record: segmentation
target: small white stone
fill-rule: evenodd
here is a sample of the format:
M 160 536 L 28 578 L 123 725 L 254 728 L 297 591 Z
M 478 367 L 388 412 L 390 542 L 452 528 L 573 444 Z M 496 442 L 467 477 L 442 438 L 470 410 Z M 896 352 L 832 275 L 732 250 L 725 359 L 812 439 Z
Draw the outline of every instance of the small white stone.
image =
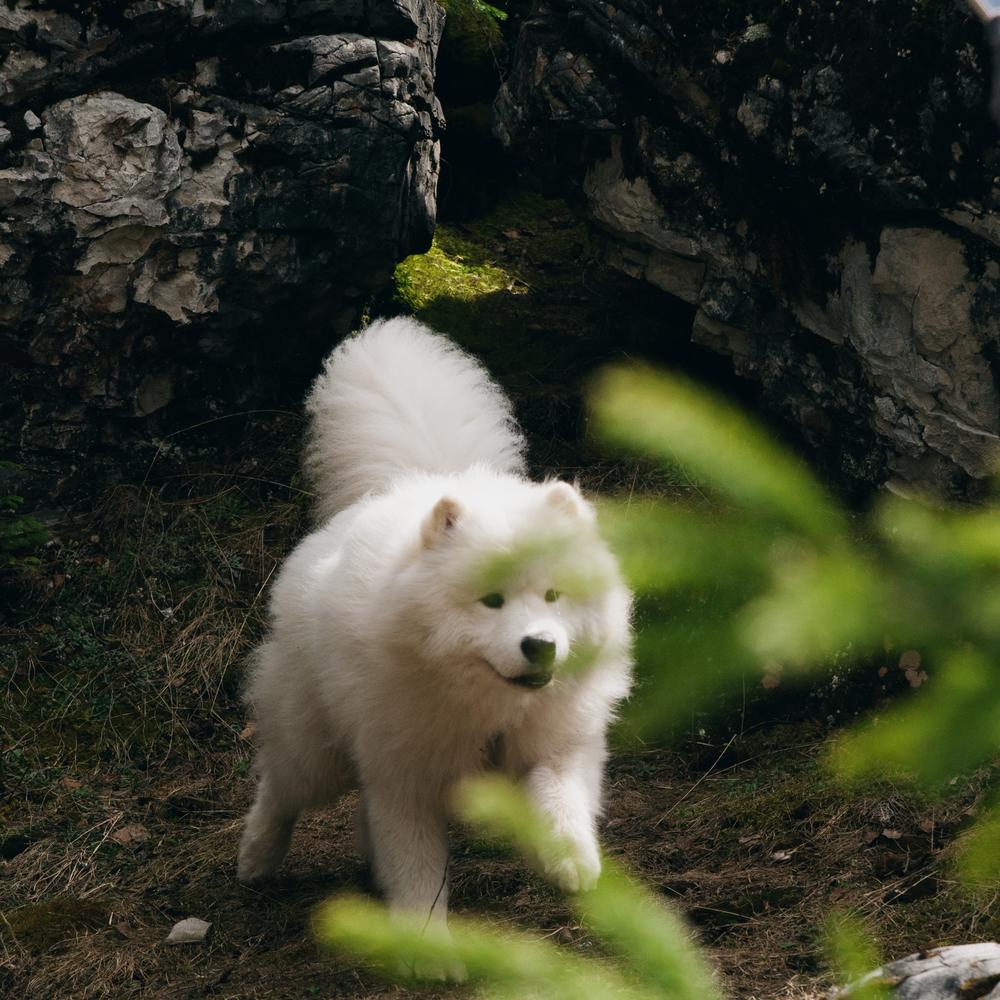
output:
M 29 110 L 24 113 L 23 119 L 26 126 L 29 131 L 35 131 L 42 126 L 42 120 L 33 112 Z
M 206 939 L 212 924 L 195 917 L 189 917 L 175 924 L 166 939 L 167 944 L 178 944 L 201 943 Z

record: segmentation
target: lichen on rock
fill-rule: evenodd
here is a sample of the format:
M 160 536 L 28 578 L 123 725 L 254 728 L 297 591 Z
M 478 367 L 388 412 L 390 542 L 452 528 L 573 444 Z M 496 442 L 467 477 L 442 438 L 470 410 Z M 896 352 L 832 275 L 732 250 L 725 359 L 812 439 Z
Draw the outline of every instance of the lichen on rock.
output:
M 497 135 L 580 199 L 597 230 L 607 262 L 697 306 L 691 338 L 730 357 L 736 371 L 759 382 L 771 407 L 795 425 L 829 470 L 846 485 L 866 489 L 881 485 L 970 499 L 982 493 L 1000 454 L 1000 403 L 997 392 L 1000 232 L 994 222 L 1000 147 L 986 107 L 988 58 L 978 25 L 951 2 L 855 4 L 685 2 L 667 5 L 625 0 L 616 4 L 540 0 L 521 29 L 512 70 L 495 103 Z
M 4 447 L 24 470 L 19 489 L 31 495 L 71 495 L 83 479 L 120 474 L 135 457 L 150 459 L 153 438 L 211 416 L 296 395 L 324 349 L 354 325 L 368 296 L 386 283 L 397 260 L 429 246 L 434 223 L 442 114 L 434 92 L 435 59 L 444 19 L 434 0 L 365 4 L 203 3 L 35 4 L 17 0 L 0 18 L 0 210 L 0 342 L 6 362 L 0 423 Z

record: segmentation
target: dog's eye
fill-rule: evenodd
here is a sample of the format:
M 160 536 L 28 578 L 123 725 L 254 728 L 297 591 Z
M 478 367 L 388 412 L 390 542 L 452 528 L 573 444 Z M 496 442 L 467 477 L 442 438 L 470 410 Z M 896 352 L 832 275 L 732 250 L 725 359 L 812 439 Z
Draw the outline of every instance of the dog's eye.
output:
M 480 602 L 488 608 L 497 609 L 501 608 L 505 602 L 504 596 L 500 593 L 491 593 L 480 598 Z
M 544 597 L 546 602 L 552 603 L 558 600 L 560 596 L 560 592 L 554 589 L 550 589 L 546 591 Z

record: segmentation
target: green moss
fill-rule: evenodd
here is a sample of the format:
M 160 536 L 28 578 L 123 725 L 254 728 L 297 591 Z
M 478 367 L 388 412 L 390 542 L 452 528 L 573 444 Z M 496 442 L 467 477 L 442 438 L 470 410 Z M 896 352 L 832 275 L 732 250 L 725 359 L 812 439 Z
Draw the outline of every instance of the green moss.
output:
M 473 70 L 485 64 L 492 67 L 495 53 L 502 44 L 502 35 L 499 22 L 507 17 L 504 11 L 476 0 L 438 0 L 447 13 L 442 45 L 451 60 L 458 65 L 466 65 Z
M 480 0 L 437 0 L 446 12 L 445 26 L 436 66 L 436 90 L 445 107 L 450 123 L 454 107 L 480 101 L 491 102 L 501 82 L 499 67 L 505 62 L 504 40 L 500 22 L 506 18 L 505 11 Z
M 484 296 L 512 289 L 513 279 L 509 272 L 482 259 L 481 249 L 441 227 L 429 252 L 424 254 L 411 256 L 398 265 L 395 275 L 396 291 L 401 302 L 415 314 L 426 316 L 430 313 L 440 313 L 449 300 L 469 305 Z
M 105 906 L 95 899 L 83 900 L 67 896 L 60 896 L 47 901 L 29 905 L 3 914 L 0 918 L 0 937 L 11 935 L 20 946 L 39 951 L 45 951 L 76 933 L 96 929 L 105 923 L 107 912 Z
M 583 225 L 570 214 L 565 204 L 522 192 L 500 204 L 494 211 L 470 224 L 439 226 L 430 252 L 409 257 L 395 269 L 395 294 L 402 307 L 433 327 L 447 333 L 466 346 L 492 353 L 498 343 L 505 344 L 520 354 L 539 338 L 524 335 L 530 329 L 555 334 L 555 342 L 548 342 L 537 360 L 541 362 L 561 347 L 558 336 L 561 331 L 587 329 L 586 303 L 568 304 L 565 292 L 567 271 L 579 271 L 586 263 L 586 234 Z

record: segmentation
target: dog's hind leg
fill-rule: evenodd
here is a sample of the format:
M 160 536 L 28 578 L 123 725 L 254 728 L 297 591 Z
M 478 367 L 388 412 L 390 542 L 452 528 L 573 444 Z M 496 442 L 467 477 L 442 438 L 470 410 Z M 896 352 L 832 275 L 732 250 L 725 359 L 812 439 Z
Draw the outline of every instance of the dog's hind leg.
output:
M 239 851 L 237 872 L 239 881 L 246 883 L 254 882 L 273 874 L 281 864 L 288 851 L 294 826 L 300 810 L 299 803 L 291 801 L 279 791 L 279 785 L 264 774 L 259 783 L 254 803 L 246 817 Z

